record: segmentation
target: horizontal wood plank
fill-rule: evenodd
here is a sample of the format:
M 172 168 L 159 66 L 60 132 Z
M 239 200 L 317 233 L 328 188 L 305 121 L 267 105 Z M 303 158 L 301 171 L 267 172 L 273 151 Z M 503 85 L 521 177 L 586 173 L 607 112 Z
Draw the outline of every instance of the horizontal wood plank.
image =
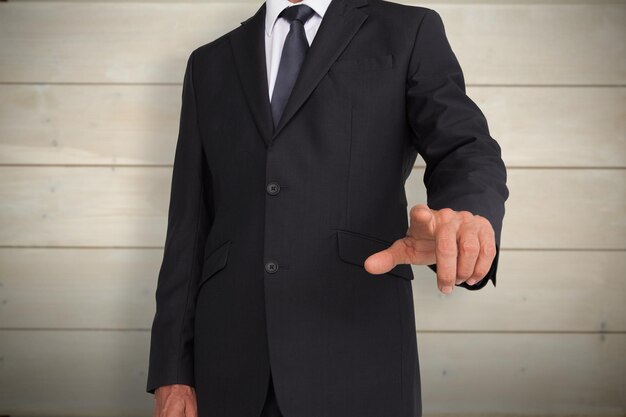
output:
M 251 16 L 261 4 L 257 2 L 184 3 L 84 2 L 8 2 L 0 4 L 0 82 L 129 83 L 162 83 L 181 82 L 186 58 L 192 50 L 239 26 L 240 22 Z M 403 3 L 432 7 L 441 14 L 450 40 L 470 84 L 621 85 L 626 83 L 626 43 L 620 41 L 626 38 L 626 8 L 621 4 L 448 4 L 405 1 Z
M 155 292 L 163 249 L 104 249 L 82 248 L 77 249 L 17 248 L 1 248 L 0 256 L 0 328 L 94 329 L 150 329 L 155 311 Z
M 172 164 L 179 125 L 182 86 L 160 85 L 62 85 L 0 84 L 0 164 L 74 164 L 83 165 L 106 164 L 159 165 Z
M 167 165 L 172 163 L 178 129 L 181 95 L 181 86 L 145 85 L 0 85 L 0 164 L 98 164 Z M 626 88 L 587 87 L 486 87 L 468 87 L 468 94 L 484 112 L 489 123 L 491 135 L 502 145 L 504 162 L 510 167 L 626 167 Z M 424 166 L 424 161 L 419 156 L 416 166 Z
M 574 249 L 583 250 L 612 249 L 626 250 L 626 170 L 620 169 L 509 169 L 507 173 L 507 186 L 509 190 L 509 197 L 505 204 L 505 214 L 502 227 L 501 242 L 502 247 L 513 249 Z M 406 189 L 410 207 L 415 204 L 426 202 L 423 181 L 424 169 L 414 169 L 407 182 Z
M 604 251 L 504 251 L 500 257 L 498 286 L 494 288 L 491 284 L 479 291 L 456 288 L 450 296 L 438 292 L 435 273 L 423 266 L 412 266 L 416 276 L 413 285 L 416 324 L 419 331 L 484 331 L 503 332 L 550 331 L 589 332 L 626 332 L 626 281 L 622 278 L 626 267 L 624 252 Z M 162 249 L 75 249 L 3 248 L 0 252 L 0 329 L 150 329 L 155 310 L 155 291 Z
M 502 250 L 500 257 L 496 288 L 490 283 L 479 291 L 472 291 L 456 287 L 450 295 L 444 295 L 437 289 L 436 274 L 426 267 L 414 266 L 415 280 L 413 284 L 416 324 L 418 330 L 441 331 L 560 332 L 622 332 L 626 331 L 626 282 L 623 278 L 626 268 L 626 257 L 623 251 L 546 251 Z
M 417 334 L 423 383 L 423 398 L 425 411 L 435 413 L 477 414 L 499 416 L 514 414 L 535 415 L 545 414 L 567 416 L 593 415 L 598 416 L 621 416 L 625 411 L 626 386 L 624 380 L 626 370 L 623 354 L 626 349 L 626 335 L 528 334 Z
M 548 334 L 455 334 L 417 333 L 425 416 L 452 413 L 464 416 L 474 414 L 497 416 L 549 412 L 566 415 L 623 416 L 625 393 L 623 352 L 626 348 L 626 335 Z M 0 386 L 3 394 L 0 398 L 2 413 L 21 415 L 150 415 L 153 397 L 144 392 L 149 344 L 149 333 L 128 331 L 0 331 Z
M 624 167 L 626 162 L 626 88 L 577 87 L 467 87 L 467 94 L 478 104 L 487 119 L 491 136 L 497 140 L 502 149 L 502 158 L 508 167 Z
M 172 168 L 86 167 L 40 167 L 0 167 L 0 219 L 3 225 L 0 231 L 0 245 L 73 246 L 94 246 L 156 247 L 164 245 Z
M 161 246 L 164 240 L 171 179 L 171 167 L 14 167 L 0 167 L 0 220 L 4 224 L 0 231 L 0 246 L 95 246 L 154 247 Z M 509 198 L 506 203 L 506 211 L 502 234 L 502 247 L 513 249 L 596 249 L 626 250 L 626 186 L 626 169 L 513 169 L 508 171 Z M 425 190 L 422 180 L 424 169 L 416 167 L 406 183 L 409 206 L 426 201 Z
M 0 331 L 0 410 L 5 415 L 60 416 L 149 416 L 155 398 L 145 392 L 149 350 L 149 332 L 117 331 L 52 331 Z

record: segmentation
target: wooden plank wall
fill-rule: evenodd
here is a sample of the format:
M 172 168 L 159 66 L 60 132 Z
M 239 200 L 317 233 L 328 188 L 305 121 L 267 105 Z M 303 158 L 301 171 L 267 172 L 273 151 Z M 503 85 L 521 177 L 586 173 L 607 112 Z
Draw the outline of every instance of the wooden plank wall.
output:
M 192 49 L 236 27 L 259 7 L 261 1 L 189 2 L 166 1 L 110 2 L 11 1 L 0 3 L 0 415 L 151 415 L 152 397 L 144 392 L 155 285 L 164 242 L 171 172 L 180 105 L 180 92 L 185 60 Z M 504 224 L 498 286 L 471 293 L 459 288 L 447 297 L 437 291 L 434 275 L 426 267 L 415 267 L 414 289 L 425 415 L 617 416 L 626 414 L 626 279 L 626 6 L 623 2 L 494 0 L 478 4 L 468 1 L 420 3 L 441 13 L 452 45 L 464 69 L 469 94 L 485 112 L 493 135 L 500 142 L 509 171 L 510 197 Z M 407 183 L 411 205 L 425 200 L 421 159 Z

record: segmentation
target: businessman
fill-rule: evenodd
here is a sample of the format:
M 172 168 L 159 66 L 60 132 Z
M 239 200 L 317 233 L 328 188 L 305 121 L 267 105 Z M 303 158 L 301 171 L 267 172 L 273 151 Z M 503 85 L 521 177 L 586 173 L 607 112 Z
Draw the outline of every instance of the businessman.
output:
M 438 289 L 448 295 L 454 287 L 478 291 L 490 281 L 495 287 L 504 205 L 509 193 L 499 144 L 491 137 L 484 114 L 466 94 L 463 72 L 445 34 L 442 18 L 432 9 L 377 0 L 267 0 L 250 19 L 217 39 L 194 49 L 188 58 L 183 84 L 180 124 L 174 162 L 166 239 L 156 293 L 157 310 L 152 327 L 147 392 L 155 394 L 155 417 L 419 417 L 423 413 L 412 289 L 413 265 L 426 265 L 434 272 Z M 428 201 L 409 208 L 404 187 L 419 152 L 427 164 L 423 178 Z

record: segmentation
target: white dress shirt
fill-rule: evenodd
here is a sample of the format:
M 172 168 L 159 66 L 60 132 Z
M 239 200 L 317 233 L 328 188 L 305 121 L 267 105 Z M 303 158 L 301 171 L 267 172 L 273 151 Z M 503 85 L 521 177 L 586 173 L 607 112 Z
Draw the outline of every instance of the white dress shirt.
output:
M 290 28 L 290 24 L 285 18 L 277 18 L 284 8 L 301 4 L 305 4 L 312 8 L 316 13 L 305 23 L 304 27 L 309 45 L 311 44 L 316 34 L 325 12 L 332 0 L 303 0 L 297 3 L 293 3 L 288 0 L 266 0 L 265 33 L 265 45 L 269 95 L 271 101 L 271 99 L 278 70 L 283 47 L 285 40 Z

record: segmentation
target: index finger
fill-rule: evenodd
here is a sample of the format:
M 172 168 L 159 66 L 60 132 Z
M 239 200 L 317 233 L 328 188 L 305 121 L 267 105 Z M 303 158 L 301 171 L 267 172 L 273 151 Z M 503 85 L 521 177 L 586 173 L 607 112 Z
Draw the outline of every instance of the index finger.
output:
M 456 280 L 456 274 L 458 250 L 457 243 L 457 225 L 453 221 L 445 222 L 439 224 L 435 233 L 435 251 L 437 267 L 437 272 L 438 286 L 441 291 L 447 294 L 451 293 L 454 284 Z

